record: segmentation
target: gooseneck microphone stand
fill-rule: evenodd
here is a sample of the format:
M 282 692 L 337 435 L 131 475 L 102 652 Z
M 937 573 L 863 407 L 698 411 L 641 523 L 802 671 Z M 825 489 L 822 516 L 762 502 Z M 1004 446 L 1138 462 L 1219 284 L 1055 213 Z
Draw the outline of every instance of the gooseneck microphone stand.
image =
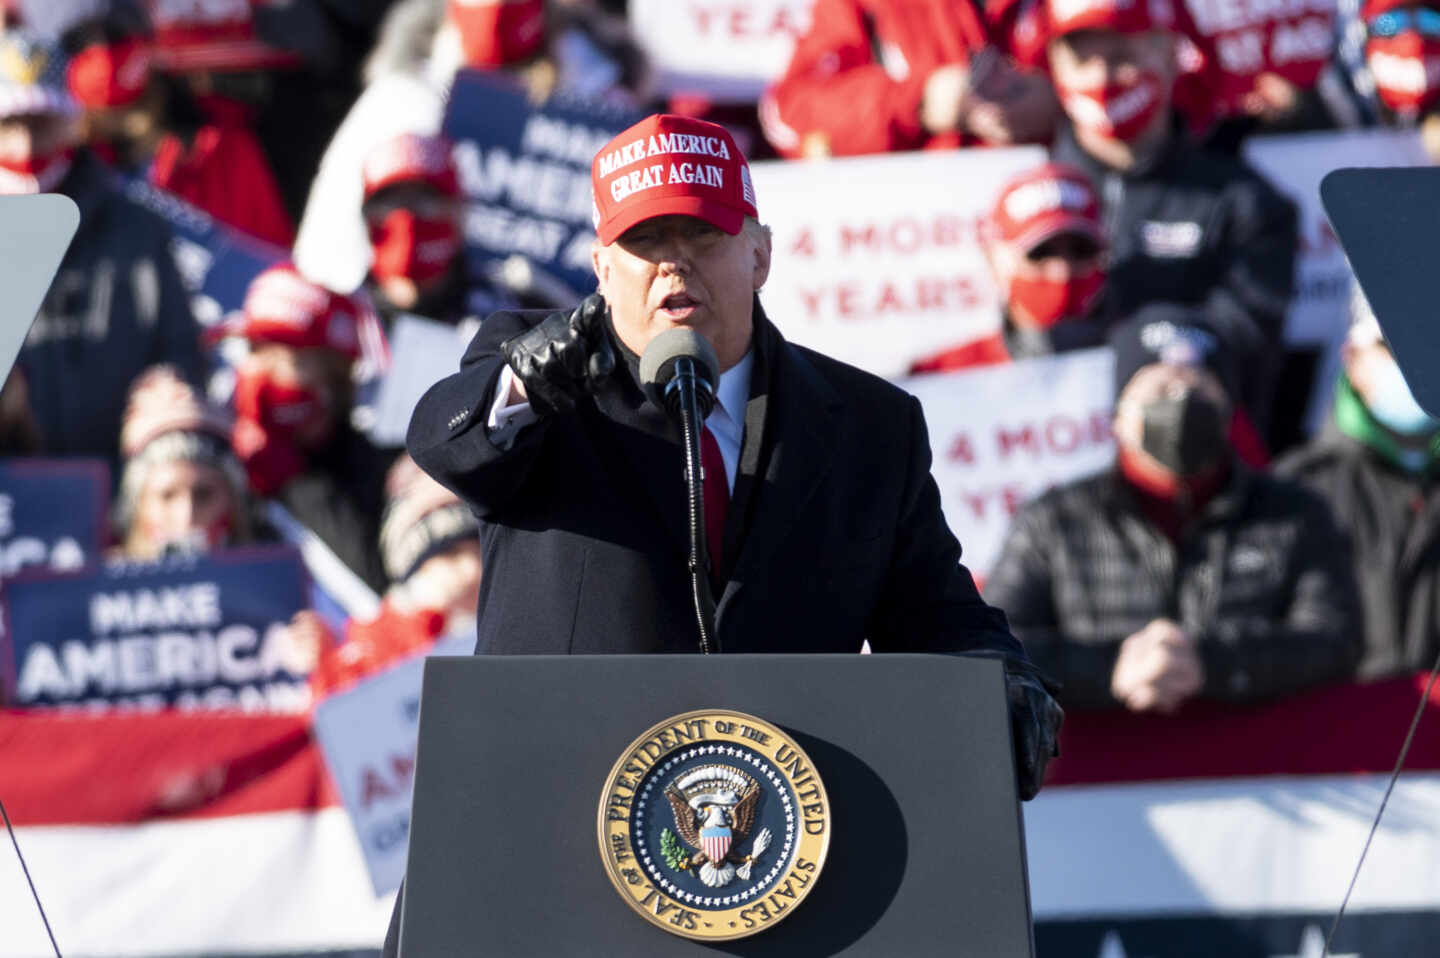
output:
M 711 383 L 697 374 L 695 360 L 683 355 L 675 361 L 674 376 L 665 389 L 666 407 L 679 417 L 683 437 L 690 545 L 688 561 L 694 605 L 699 629 L 701 653 L 706 654 L 719 651 L 712 634 L 715 614 L 715 605 L 710 576 L 711 570 L 704 511 L 703 469 L 700 432 L 705 418 L 715 402 Z

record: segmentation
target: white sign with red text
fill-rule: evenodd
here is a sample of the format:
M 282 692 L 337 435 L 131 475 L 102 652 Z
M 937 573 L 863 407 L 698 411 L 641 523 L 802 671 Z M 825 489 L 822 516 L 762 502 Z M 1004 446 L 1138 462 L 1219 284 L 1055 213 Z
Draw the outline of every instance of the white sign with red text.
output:
M 1325 215 L 1319 193 L 1320 181 L 1332 170 L 1349 167 L 1429 166 L 1429 162 L 1417 132 L 1377 129 L 1254 137 L 1245 144 L 1245 157 L 1264 177 L 1299 206 L 1300 242 L 1296 273 L 1296 296 L 1287 319 L 1286 338 L 1293 344 L 1337 345 L 1348 326 L 1352 274 L 1343 251 Z
M 922 401 L 933 455 L 932 473 L 938 485 L 947 522 L 962 544 L 964 563 L 978 579 L 983 579 L 998 557 L 1012 515 L 1023 503 L 1052 486 L 1098 472 L 1113 462 L 1114 448 L 1111 434 L 1114 358 L 1108 347 L 1013 363 L 907 379 L 900 384 Z
M 631 0 L 628 7 L 631 32 L 648 57 L 655 74 L 657 90 L 662 93 L 699 93 L 724 102 L 754 102 L 767 85 L 779 78 L 788 65 L 796 40 L 810 28 L 812 0 Z
M 423 664 L 427 655 L 415 655 L 321 702 L 313 712 L 314 733 L 356 832 L 375 893 L 382 896 L 398 888 L 406 867 Z M 474 637 L 444 637 L 428 655 L 468 655 L 473 651 Z
M 942 152 L 919 152 L 798 162 L 766 162 L 751 165 L 760 219 L 774 229 L 772 269 L 761 296 L 768 315 L 787 338 L 882 376 L 903 376 L 914 361 L 995 331 L 999 321 L 997 295 L 977 239 L 977 226 L 1007 179 L 1046 160 L 1039 147 Z

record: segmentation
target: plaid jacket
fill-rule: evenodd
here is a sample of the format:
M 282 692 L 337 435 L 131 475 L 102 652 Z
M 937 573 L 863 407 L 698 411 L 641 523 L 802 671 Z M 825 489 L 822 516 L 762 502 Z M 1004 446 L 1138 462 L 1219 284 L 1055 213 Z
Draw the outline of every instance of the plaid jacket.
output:
M 1002 608 L 1035 664 L 1063 685 L 1061 701 L 1069 707 L 1115 706 L 1109 683 L 1121 642 L 1155 618 L 1169 618 L 1197 638 L 1206 672 L 1205 697 L 1235 701 L 1267 699 L 1352 675 L 1361 652 L 1361 615 L 1348 548 L 1323 502 L 1299 486 L 1237 467 L 1234 478 L 1187 530 L 1178 546 L 1145 519 L 1128 487 L 1114 471 L 1052 489 L 1027 505 L 1016 515 L 999 560 L 985 584 L 986 600 Z

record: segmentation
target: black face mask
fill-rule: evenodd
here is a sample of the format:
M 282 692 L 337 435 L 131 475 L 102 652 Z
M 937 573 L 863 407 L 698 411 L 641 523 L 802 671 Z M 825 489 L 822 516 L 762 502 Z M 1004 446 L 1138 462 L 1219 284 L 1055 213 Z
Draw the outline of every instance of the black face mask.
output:
M 1180 476 L 1195 476 L 1218 462 L 1228 447 L 1227 425 L 1217 404 L 1193 391 L 1188 391 L 1179 397 L 1159 399 L 1146 405 L 1143 410 L 1142 449 L 1160 463 Z

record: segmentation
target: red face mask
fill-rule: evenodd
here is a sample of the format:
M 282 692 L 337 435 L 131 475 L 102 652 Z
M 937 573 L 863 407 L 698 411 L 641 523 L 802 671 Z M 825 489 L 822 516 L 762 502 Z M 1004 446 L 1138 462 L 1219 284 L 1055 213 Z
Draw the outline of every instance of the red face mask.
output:
M 237 417 L 260 424 L 266 432 L 292 438 L 316 432 L 328 417 L 328 406 L 321 394 L 314 390 L 297 384 L 279 384 L 263 372 L 242 368 L 237 375 L 234 396 L 234 404 Z
M 506 3 L 499 0 L 450 0 L 449 17 L 459 30 L 467 66 L 483 69 L 491 69 L 526 59 L 538 51 L 545 37 L 544 0 L 523 0 L 517 3 Z
M 1160 78 L 1150 73 L 1142 73 L 1134 82 L 1087 89 L 1057 86 L 1064 109 L 1074 124 L 1110 138 L 1128 142 L 1134 139 L 1147 129 L 1157 113 L 1165 107 L 1164 87 Z
M 26 161 L 18 162 L 0 161 L 0 195 L 26 195 L 53 191 L 70 171 L 75 153 L 75 148 L 67 148 L 43 155 L 31 155 Z
M 369 230 L 374 259 L 371 270 L 374 276 L 381 280 L 402 277 L 420 284 L 441 276 L 450 268 L 460 247 L 459 229 L 452 220 L 424 218 L 407 209 L 398 209 L 391 212 Z
M 1021 307 L 1028 316 L 1041 327 L 1048 329 L 1067 319 L 1080 318 L 1087 315 L 1103 288 L 1106 276 L 1103 270 L 1096 268 L 1082 275 L 1072 277 L 1067 281 L 1058 281 L 1042 278 L 1027 278 L 1016 276 L 1011 281 L 1009 296 L 1010 302 Z
M 1368 40 L 1366 48 L 1367 62 L 1376 84 L 1377 93 L 1386 106 L 1395 111 L 1405 113 L 1419 112 L 1435 103 L 1440 94 L 1440 38 L 1424 36 L 1410 29 L 1391 37 L 1373 37 Z
M 71 60 L 67 69 L 67 83 L 72 96 L 85 107 L 103 108 L 129 105 L 140 98 L 150 78 L 151 48 L 137 37 L 112 45 L 97 43 L 86 47 Z

